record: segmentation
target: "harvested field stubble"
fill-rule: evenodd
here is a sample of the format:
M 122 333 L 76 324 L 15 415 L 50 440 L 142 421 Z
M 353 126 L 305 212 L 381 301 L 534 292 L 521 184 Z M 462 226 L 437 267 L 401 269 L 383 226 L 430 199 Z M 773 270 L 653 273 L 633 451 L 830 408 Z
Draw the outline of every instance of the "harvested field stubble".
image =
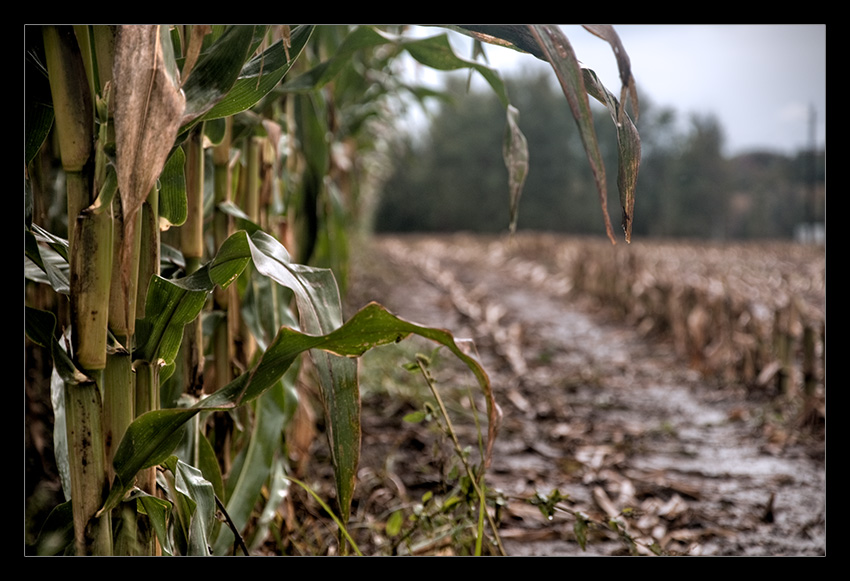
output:
M 825 365 L 825 248 L 788 242 L 729 243 L 640 241 L 614 247 L 607 241 L 583 238 L 537 238 L 517 241 L 522 252 L 533 254 L 538 261 L 548 255 L 552 268 L 569 273 L 572 291 L 598 300 L 605 307 L 613 310 L 647 335 L 662 335 L 671 338 L 678 354 L 704 374 L 728 381 L 739 381 L 754 389 L 772 388 L 781 394 L 802 390 L 811 397 L 824 388 Z

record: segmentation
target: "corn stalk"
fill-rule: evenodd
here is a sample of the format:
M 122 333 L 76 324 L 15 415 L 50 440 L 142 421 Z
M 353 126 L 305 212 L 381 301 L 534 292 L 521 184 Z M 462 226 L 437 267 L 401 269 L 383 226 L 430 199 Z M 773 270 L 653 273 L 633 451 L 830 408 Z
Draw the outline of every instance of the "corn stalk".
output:
M 489 423 L 484 465 L 488 464 L 498 426 L 498 411 L 486 370 L 456 344 L 451 333 L 406 322 L 374 303 L 343 321 L 338 279 L 344 279 L 349 216 L 357 213 L 355 182 L 359 151 L 370 149 L 367 119 L 379 113 L 375 102 L 398 87 L 376 84 L 362 71 L 385 69 L 388 62 L 405 52 L 437 70 L 471 69 L 483 75 L 507 108 L 506 150 L 514 217 L 529 159 L 504 83 L 493 69 L 455 55 L 444 35 L 415 40 L 372 27 L 156 26 L 44 27 L 43 55 L 67 195 L 68 241 L 28 222 L 25 271 L 29 279 L 69 295 L 71 339 L 67 347 L 57 332 L 57 315 L 26 307 L 26 335 L 47 350 L 64 385 L 67 434 L 68 504 L 56 508 L 56 520 L 72 511 L 75 554 L 210 554 L 228 554 L 253 542 L 241 536 L 248 530 L 257 531 L 255 509 L 267 490 L 279 490 L 289 482 L 280 446 L 297 401 L 295 381 L 305 357 L 309 357 L 318 379 L 334 472 L 339 524 L 349 522 L 360 450 L 360 401 L 355 358 L 367 350 L 417 334 L 446 347 L 467 365 L 487 400 Z M 632 164 L 620 181 L 627 240 L 639 142 L 618 100 L 576 67 L 564 41 L 550 27 L 497 28 L 496 33 L 552 63 L 575 110 L 592 161 L 596 160 L 595 136 L 588 130 L 587 93 L 607 104 L 625 142 L 621 155 Z M 48 122 L 28 129 L 27 162 L 46 140 Z M 205 324 L 222 319 L 205 353 Z M 208 424 L 208 417 L 237 419 L 229 425 Z M 287 234 L 277 238 L 266 231 L 284 223 Z M 227 515 L 226 525 L 216 521 L 217 506 Z M 277 148 L 283 133 L 289 137 L 290 148 Z M 605 188 L 604 171 L 596 166 L 601 191 Z M 213 373 L 204 372 L 207 357 L 214 361 Z
M 66 384 L 65 406 L 68 436 L 68 454 L 73 505 L 75 547 L 78 552 L 88 554 L 111 554 L 109 519 L 95 517 L 108 487 L 103 417 L 103 374 L 106 367 L 108 311 L 104 307 L 108 302 L 112 265 L 112 218 L 109 204 L 98 199 L 96 177 L 92 170 L 95 164 L 94 105 L 81 53 L 73 29 L 65 27 L 49 27 L 44 30 L 45 55 L 50 76 L 60 154 L 67 182 L 71 314 L 73 358 L 82 380 Z M 102 141 L 98 141 L 99 155 L 96 169 L 102 170 Z

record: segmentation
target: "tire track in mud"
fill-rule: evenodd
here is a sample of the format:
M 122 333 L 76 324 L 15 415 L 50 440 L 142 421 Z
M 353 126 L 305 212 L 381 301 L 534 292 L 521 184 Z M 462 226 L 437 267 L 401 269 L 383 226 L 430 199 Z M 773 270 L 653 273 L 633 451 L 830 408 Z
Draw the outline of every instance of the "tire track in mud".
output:
M 573 534 L 574 516 L 558 512 L 548 521 L 527 499 L 556 490 L 569 496 L 569 507 L 600 523 L 616 517 L 643 553 L 653 541 L 669 554 L 748 555 L 825 555 L 825 469 L 798 449 L 773 450 L 748 421 L 752 412 L 736 390 L 712 387 L 677 361 L 670 344 L 647 342 L 632 329 L 601 319 L 570 298 L 569 278 L 519 254 L 503 239 L 454 236 L 378 238 L 373 249 L 396 267 L 395 297 L 376 297 L 402 317 L 470 334 L 475 340 L 505 416 L 488 477 L 489 486 L 501 490 L 508 499 L 500 533 L 511 555 L 548 555 L 621 554 L 627 545 L 608 530 L 596 530 L 583 552 Z M 414 274 L 421 286 L 412 289 Z

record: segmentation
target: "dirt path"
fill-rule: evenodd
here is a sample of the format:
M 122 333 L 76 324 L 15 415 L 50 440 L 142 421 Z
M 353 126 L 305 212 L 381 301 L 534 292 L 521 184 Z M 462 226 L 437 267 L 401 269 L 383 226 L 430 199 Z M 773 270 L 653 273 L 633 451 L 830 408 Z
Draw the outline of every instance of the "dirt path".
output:
M 527 499 L 556 490 L 570 499 L 564 504 L 588 517 L 592 525 L 617 517 L 637 551 L 646 553 L 653 540 L 668 554 L 715 555 L 825 555 L 825 466 L 801 445 L 787 446 L 765 437 L 757 406 L 733 386 L 713 386 L 677 361 L 669 344 L 649 342 L 624 324 L 608 319 L 567 296 L 570 281 L 527 256 L 520 257 L 502 240 L 456 236 L 450 237 L 382 238 L 375 241 L 374 256 L 354 267 L 353 301 L 377 300 L 404 318 L 449 329 L 459 336 L 473 336 L 491 378 L 505 416 L 487 482 L 509 498 L 500 533 L 510 555 L 604 555 L 628 553 L 629 544 L 609 530 L 591 525 L 586 551 L 575 540 L 576 515 L 559 511 L 548 521 Z

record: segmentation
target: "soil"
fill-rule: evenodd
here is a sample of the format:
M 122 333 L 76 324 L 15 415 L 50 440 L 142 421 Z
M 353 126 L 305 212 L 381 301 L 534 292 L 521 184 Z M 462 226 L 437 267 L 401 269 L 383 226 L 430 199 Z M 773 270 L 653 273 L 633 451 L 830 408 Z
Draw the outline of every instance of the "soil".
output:
M 676 358 L 674 347 L 662 338 L 648 338 L 587 297 L 574 296 L 565 273 L 553 271 L 545 259 L 545 243 L 515 244 L 505 238 L 459 235 L 376 237 L 355 256 L 346 304 L 350 313 L 373 299 L 405 319 L 450 330 L 457 337 L 471 337 L 491 380 L 503 417 L 487 479 L 488 486 L 504 495 L 499 531 L 506 554 L 518 556 L 620 555 L 633 554 L 771 556 L 817 556 L 826 554 L 825 509 L 826 474 L 823 435 L 797 426 L 792 418 L 776 419 L 781 413 L 773 396 L 701 375 Z M 386 474 L 391 449 L 396 488 L 411 495 L 428 479 L 416 466 L 428 452 L 426 436 L 398 419 L 411 409 L 364 386 L 363 453 L 355 511 L 379 504 L 380 486 L 370 484 L 369 474 Z M 549 519 L 529 500 L 555 492 L 566 498 Z M 590 523 L 586 546 L 579 545 L 574 527 L 580 515 Z M 608 525 L 617 518 L 620 535 Z

